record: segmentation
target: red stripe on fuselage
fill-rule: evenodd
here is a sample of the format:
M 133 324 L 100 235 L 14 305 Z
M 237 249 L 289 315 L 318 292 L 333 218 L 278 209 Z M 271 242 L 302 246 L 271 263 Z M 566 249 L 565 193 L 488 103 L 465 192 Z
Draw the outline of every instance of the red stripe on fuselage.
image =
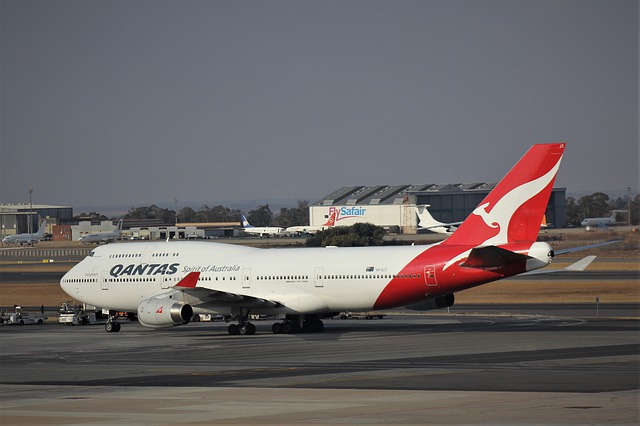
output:
M 448 294 L 466 289 L 482 284 L 526 272 L 526 262 L 519 262 L 492 268 L 473 268 L 457 266 L 467 258 L 462 258 L 454 264 L 444 269 L 447 262 L 472 248 L 468 246 L 447 246 L 440 245 L 430 247 L 415 258 L 405 267 L 388 283 L 375 302 L 373 309 L 384 309 L 401 306 L 405 306 L 424 299 Z M 427 278 L 424 271 L 426 266 L 434 268 L 434 276 L 428 279 L 436 285 L 427 285 Z M 513 251 L 527 249 L 527 245 L 506 245 L 502 247 Z

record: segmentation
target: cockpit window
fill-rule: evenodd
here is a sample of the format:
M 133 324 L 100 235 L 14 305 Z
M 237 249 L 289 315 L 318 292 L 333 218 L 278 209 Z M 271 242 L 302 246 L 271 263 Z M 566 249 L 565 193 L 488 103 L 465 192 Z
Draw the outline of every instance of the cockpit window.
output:
M 91 257 L 93 257 L 95 252 L 92 250 L 89 254 L 88 256 Z

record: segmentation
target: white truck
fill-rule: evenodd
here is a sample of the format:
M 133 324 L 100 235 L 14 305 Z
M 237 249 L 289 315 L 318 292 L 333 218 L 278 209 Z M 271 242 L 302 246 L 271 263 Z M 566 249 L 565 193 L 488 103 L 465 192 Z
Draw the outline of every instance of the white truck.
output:
M 32 314 L 28 312 L 24 312 L 20 306 L 15 306 L 13 313 L 5 313 L 1 318 L 3 323 L 11 325 L 41 324 L 43 324 L 48 318 L 42 313 Z
M 71 302 L 63 302 L 60 307 L 58 323 L 70 326 L 75 325 L 83 325 L 104 323 L 106 321 L 102 321 L 102 315 L 98 315 L 95 309 L 89 309 L 86 306 L 78 307 Z

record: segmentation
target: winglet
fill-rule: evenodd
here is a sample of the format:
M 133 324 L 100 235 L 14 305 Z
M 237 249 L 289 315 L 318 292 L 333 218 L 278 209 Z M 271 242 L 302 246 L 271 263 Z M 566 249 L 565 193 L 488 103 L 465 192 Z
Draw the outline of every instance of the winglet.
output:
M 200 273 L 201 272 L 192 272 L 187 275 L 187 276 L 177 283 L 174 287 L 191 288 L 195 288 L 199 279 Z

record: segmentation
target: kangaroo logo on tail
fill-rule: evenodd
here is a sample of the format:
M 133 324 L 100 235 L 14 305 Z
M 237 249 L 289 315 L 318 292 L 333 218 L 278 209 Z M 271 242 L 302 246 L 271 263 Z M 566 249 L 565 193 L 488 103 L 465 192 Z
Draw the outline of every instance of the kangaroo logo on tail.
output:
M 458 229 L 444 244 L 473 246 L 506 244 L 512 242 L 532 242 L 536 240 L 565 147 L 564 143 L 542 144 L 534 145 L 487 196 Z
M 509 238 L 508 232 L 510 228 L 510 222 L 517 210 L 525 203 L 545 189 L 554 179 L 560 164 L 559 159 L 554 167 L 547 173 L 539 178 L 515 188 L 504 196 L 491 208 L 491 202 L 484 203 L 475 209 L 472 214 L 480 217 L 489 228 L 498 228 L 498 233 L 493 237 L 485 241 L 484 244 L 500 244 L 509 242 L 513 242 L 516 238 Z

